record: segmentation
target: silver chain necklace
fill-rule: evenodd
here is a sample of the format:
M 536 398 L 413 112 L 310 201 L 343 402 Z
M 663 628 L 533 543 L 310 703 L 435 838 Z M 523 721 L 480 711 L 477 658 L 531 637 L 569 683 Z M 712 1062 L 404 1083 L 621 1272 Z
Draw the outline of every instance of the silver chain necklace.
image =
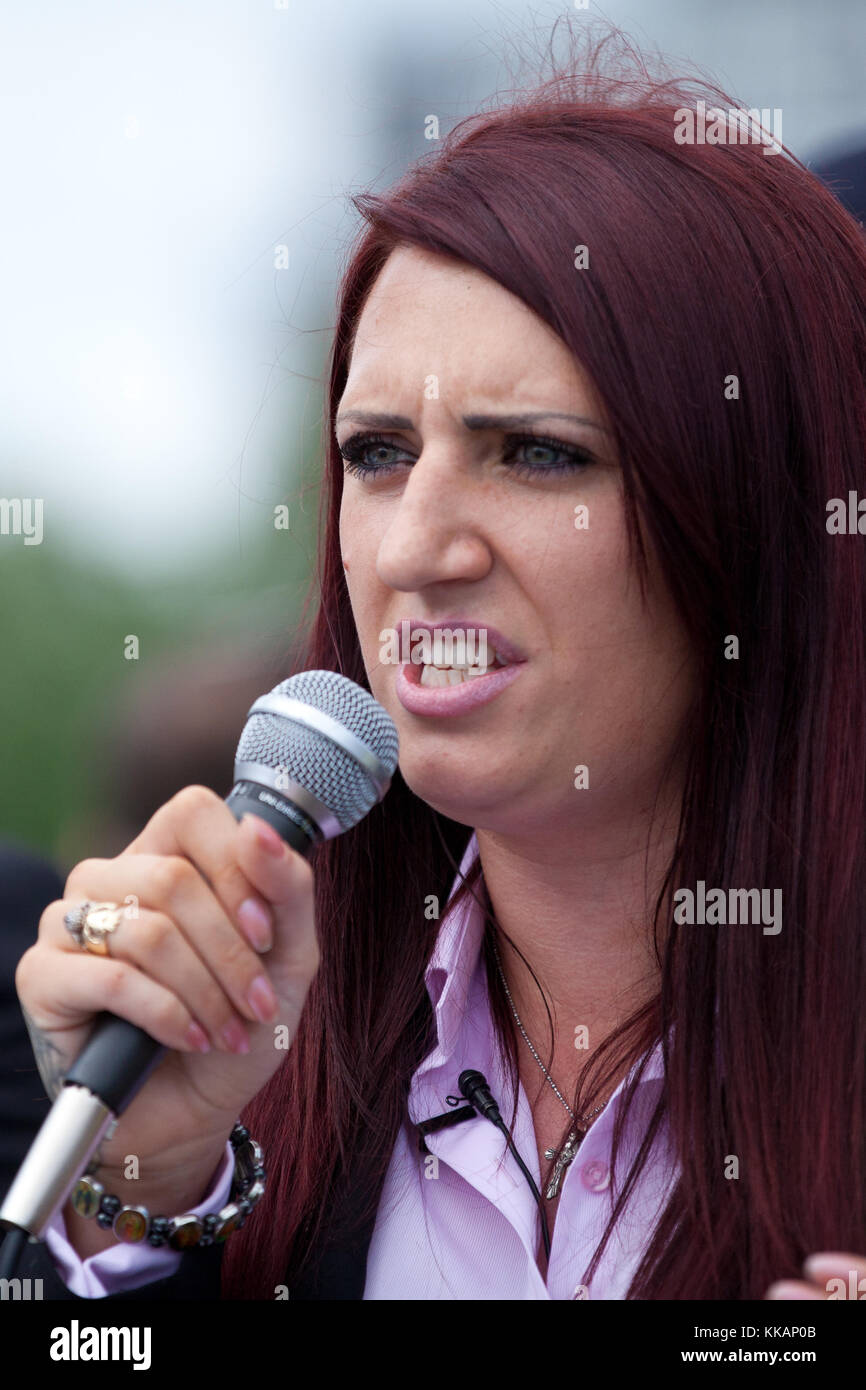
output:
M 605 1108 L 606 1101 L 580 1120 L 569 1133 L 560 1150 L 549 1148 L 544 1150 L 544 1157 L 549 1160 L 556 1159 L 552 1175 L 545 1192 L 546 1199 L 556 1198 L 565 1170 L 575 1156 L 588 1128 L 587 1122 Z M 574 1112 L 563 1097 L 543 1063 L 527 1034 L 519 1017 L 503 971 L 495 938 L 493 945 L 498 970 L 518 1027 L 530 1050 L 550 1086 L 573 1120 L 575 1119 Z

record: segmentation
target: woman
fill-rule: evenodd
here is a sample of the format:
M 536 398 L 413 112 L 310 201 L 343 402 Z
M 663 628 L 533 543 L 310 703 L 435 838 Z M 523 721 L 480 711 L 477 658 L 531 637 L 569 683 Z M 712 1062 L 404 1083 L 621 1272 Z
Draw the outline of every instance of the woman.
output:
M 866 937 L 863 932 L 866 788 L 864 565 L 860 535 L 830 534 L 827 506 L 864 485 L 866 261 L 861 229 L 802 166 L 760 141 L 693 143 L 674 137 L 698 97 L 731 109 L 723 93 L 602 78 L 593 67 L 581 82 L 561 76 L 505 107 L 464 122 L 389 195 L 355 200 L 369 223 L 344 276 L 333 352 L 327 425 L 328 479 L 319 607 L 306 666 L 337 669 L 372 690 L 400 731 L 400 773 L 382 805 L 305 865 L 202 789 L 181 792 L 116 860 L 79 864 L 19 968 L 18 985 L 39 1049 L 73 1057 L 100 1007 L 125 1015 L 174 1049 L 103 1149 L 106 1187 L 117 1193 L 125 1154 L 141 1155 L 138 1201 L 172 1212 L 227 1191 L 219 1157 L 238 1111 L 264 1151 L 269 1187 L 253 1217 L 224 1246 L 222 1297 L 291 1297 L 328 1250 L 361 1250 L 364 1297 L 737 1299 L 827 1295 L 836 1266 L 866 1275 Z M 386 637 L 404 622 L 485 630 L 505 673 L 445 676 L 389 662 Z M 498 1132 L 481 1118 L 418 1136 L 421 1121 L 446 1113 L 464 1067 L 481 1069 L 542 1192 L 538 1205 Z M 68 1279 L 84 1294 L 149 1286 L 105 1252 L 117 1243 L 68 1210 Z M 78 952 L 62 917 L 83 899 L 121 901 L 136 892 L 142 915 L 112 937 L 113 966 Z M 250 1051 L 199 1056 L 182 1035 L 197 1017 L 212 1043 L 233 1015 L 245 1019 Z M 278 1004 L 247 999 L 260 943 Z M 273 1050 L 274 1021 L 289 1025 L 289 1055 Z M 804 1280 L 804 1258 L 841 1251 Z M 539 1206 L 553 1240 L 546 1259 Z

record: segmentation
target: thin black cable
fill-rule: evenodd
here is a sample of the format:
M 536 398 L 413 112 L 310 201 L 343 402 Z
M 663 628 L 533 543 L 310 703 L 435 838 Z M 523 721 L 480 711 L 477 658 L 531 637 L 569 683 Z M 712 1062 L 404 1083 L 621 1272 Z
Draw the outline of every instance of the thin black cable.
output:
M 541 1224 L 542 1236 L 546 1257 L 548 1262 L 550 1257 L 550 1238 L 545 1211 L 542 1202 L 541 1194 L 535 1184 L 532 1176 L 519 1154 L 504 1122 L 500 1120 L 496 1126 L 506 1135 L 509 1148 L 526 1178 L 532 1191 L 538 1206 Z
M 546 1258 L 549 1262 L 551 1245 L 546 1213 L 540 1193 L 530 1172 L 523 1161 L 515 1146 L 509 1130 L 505 1123 L 493 1098 L 484 1076 L 476 1070 L 466 1070 L 459 1075 L 458 1086 L 461 1094 L 476 1111 L 496 1126 L 505 1136 L 510 1150 L 529 1184 L 538 1207 L 543 1241 Z

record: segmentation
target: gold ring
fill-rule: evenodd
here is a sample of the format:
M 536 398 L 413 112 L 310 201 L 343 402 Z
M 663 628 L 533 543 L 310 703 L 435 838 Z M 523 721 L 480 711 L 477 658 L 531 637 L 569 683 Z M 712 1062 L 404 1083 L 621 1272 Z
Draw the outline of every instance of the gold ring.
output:
M 81 924 L 81 943 L 84 949 L 99 956 L 109 956 L 108 937 L 116 930 L 123 918 L 124 910 L 122 906 L 113 902 L 89 903 Z

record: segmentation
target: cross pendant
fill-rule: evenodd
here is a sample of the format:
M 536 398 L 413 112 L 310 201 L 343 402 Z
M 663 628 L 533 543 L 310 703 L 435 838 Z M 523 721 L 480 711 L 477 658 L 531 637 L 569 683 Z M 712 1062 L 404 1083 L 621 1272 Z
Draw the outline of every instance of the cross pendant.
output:
M 557 1158 L 552 1175 L 545 1192 L 546 1199 L 552 1199 L 556 1197 L 566 1168 L 572 1161 L 584 1136 L 580 1130 L 573 1130 L 568 1136 L 557 1157 L 557 1150 L 550 1148 L 545 1150 L 544 1155 L 548 1160 Z

